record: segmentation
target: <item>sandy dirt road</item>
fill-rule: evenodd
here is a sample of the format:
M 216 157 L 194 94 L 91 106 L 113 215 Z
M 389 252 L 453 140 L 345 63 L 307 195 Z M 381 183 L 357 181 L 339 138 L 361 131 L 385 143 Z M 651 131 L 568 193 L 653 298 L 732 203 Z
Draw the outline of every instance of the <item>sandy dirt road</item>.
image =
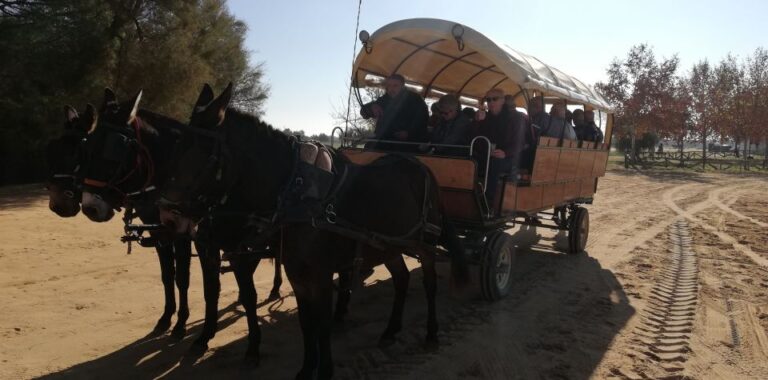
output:
M 385 269 L 380 268 L 354 296 L 349 320 L 333 334 L 337 378 L 507 379 L 700 378 L 705 379 L 768 378 L 768 181 L 765 177 L 613 171 L 601 180 L 594 205 L 590 206 L 591 228 L 586 255 L 570 256 L 553 249 L 564 237 L 542 230 L 538 239 L 520 238 L 511 296 L 492 304 L 481 301 L 476 290 L 457 298 L 447 290 L 447 268 L 443 266 L 438 300 L 441 348 L 435 353 L 422 349 L 426 310 L 418 262 L 409 261 L 412 273 L 404 327 L 395 345 L 379 349 L 375 344 L 386 323 L 394 292 Z M 187 337 L 178 343 L 167 336 L 147 337 L 162 311 L 162 289 L 156 255 L 150 249 L 138 248 L 129 256 L 118 240 L 122 228 L 118 220 L 104 224 L 91 223 L 82 215 L 65 220 L 48 211 L 45 195 L 36 185 L 0 189 L 0 378 L 205 378 L 216 377 L 278 379 L 291 378 L 301 361 L 301 334 L 289 283 L 282 286 L 283 299 L 272 303 L 262 302 L 271 286 L 272 263 L 263 261 L 256 274 L 263 330 L 261 367 L 243 366 L 247 327 L 232 274 L 223 274 L 219 332 L 202 358 L 185 354 L 200 328 L 204 311 L 199 263 L 193 258 L 190 297 L 191 314 Z

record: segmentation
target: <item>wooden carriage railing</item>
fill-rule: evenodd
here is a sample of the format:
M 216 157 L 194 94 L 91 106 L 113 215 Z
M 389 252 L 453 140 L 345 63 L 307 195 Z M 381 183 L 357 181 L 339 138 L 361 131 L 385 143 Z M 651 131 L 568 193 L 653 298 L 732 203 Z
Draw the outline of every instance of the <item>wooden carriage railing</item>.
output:
M 564 140 L 563 147 L 558 147 L 558 140 L 554 138 L 542 137 L 538 145 L 529 182 L 505 183 L 501 207 L 503 213 L 531 213 L 567 204 L 579 199 L 591 198 L 596 189 L 596 179 L 604 175 L 608 153 L 607 144 L 601 144 Z M 481 181 L 478 177 L 477 164 L 473 159 L 424 155 L 413 155 L 430 168 L 441 188 L 441 194 L 445 212 L 455 220 L 478 221 L 483 220 L 482 200 L 478 197 L 482 195 Z M 340 151 L 352 162 L 363 165 L 371 162 L 387 153 L 375 151 L 368 151 L 357 148 L 345 148 Z

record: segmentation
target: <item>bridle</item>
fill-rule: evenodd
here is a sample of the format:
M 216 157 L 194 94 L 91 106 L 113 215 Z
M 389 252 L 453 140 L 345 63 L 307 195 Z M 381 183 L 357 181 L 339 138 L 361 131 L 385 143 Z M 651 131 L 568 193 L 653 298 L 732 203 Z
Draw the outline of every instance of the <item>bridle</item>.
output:
M 130 164 L 129 154 L 125 154 L 113 176 L 109 180 L 105 181 L 85 177 L 82 183 L 91 187 L 108 189 L 114 191 L 119 194 L 124 202 L 130 197 L 139 195 L 156 190 L 152 184 L 155 174 L 155 165 L 149 150 L 142 141 L 141 132 L 142 121 L 137 116 L 131 124 L 135 133 L 135 138 L 124 133 L 126 128 L 107 122 L 100 122 L 99 128 L 108 128 L 110 132 L 118 134 L 127 140 L 126 143 L 127 146 L 136 148 L 135 156 L 130 170 L 124 175 L 120 177 L 120 173 Z M 129 192 L 125 192 L 118 187 L 139 172 L 142 167 L 145 168 L 145 177 L 142 185 L 137 191 Z
M 200 211 L 209 210 L 216 204 L 225 204 L 229 188 L 234 184 L 225 184 L 223 175 L 228 160 L 231 156 L 227 144 L 226 132 L 220 131 L 211 131 L 201 128 L 186 126 L 181 128 L 182 132 L 193 136 L 197 144 L 197 138 L 206 138 L 212 141 L 213 147 L 206 161 L 205 166 L 198 171 L 189 190 L 177 188 L 175 176 L 170 177 L 165 185 L 166 189 L 158 199 L 157 204 L 175 214 L 182 214 L 182 210 L 193 211 Z M 169 189 L 178 194 L 182 194 L 184 199 L 171 200 L 165 195 Z

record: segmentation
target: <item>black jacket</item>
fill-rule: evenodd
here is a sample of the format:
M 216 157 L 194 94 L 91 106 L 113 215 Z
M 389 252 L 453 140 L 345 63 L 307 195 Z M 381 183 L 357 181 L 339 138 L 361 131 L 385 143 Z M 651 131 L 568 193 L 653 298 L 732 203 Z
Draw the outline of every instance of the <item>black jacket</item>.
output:
M 428 138 L 427 125 L 429 115 L 426 103 L 419 95 L 404 88 L 395 98 L 391 97 L 387 94 L 370 103 L 364 105 L 361 109 L 360 113 L 363 118 L 367 119 L 373 117 L 373 113 L 371 109 L 373 104 L 378 104 L 384 111 L 383 116 L 377 120 L 375 131 L 375 135 L 376 139 L 388 140 L 398 140 L 395 136 L 396 132 L 404 131 L 408 132 L 408 137 L 406 140 L 410 142 L 426 142 Z

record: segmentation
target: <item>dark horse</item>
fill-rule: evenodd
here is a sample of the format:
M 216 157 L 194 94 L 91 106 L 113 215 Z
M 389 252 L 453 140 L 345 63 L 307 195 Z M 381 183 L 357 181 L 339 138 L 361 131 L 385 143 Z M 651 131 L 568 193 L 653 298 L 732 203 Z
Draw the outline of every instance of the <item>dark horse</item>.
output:
M 80 174 L 84 183 L 82 208 L 84 213 L 93 221 L 105 221 L 111 219 L 115 210 L 127 204 L 135 208 L 139 218 L 146 224 L 160 223 L 159 212 L 156 204 L 159 188 L 167 181 L 169 159 L 177 141 L 182 135 L 181 130 L 185 125 L 173 119 L 138 108 L 141 91 L 128 102 L 118 103 L 113 92 L 107 88 L 101 114 L 94 120 L 84 146 L 85 158 Z M 165 289 L 166 302 L 165 311 L 155 328 L 156 332 L 164 331 L 170 326 L 170 319 L 175 310 L 174 277 L 179 291 L 179 307 L 177 323 L 172 332 L 172 337 L 184 338 L 186 321 L 189 315 L 187 297 L 191 251 L 191 245 L 188 237 L 171 238 L 166 232 L 151 232 L 160 259 L 162 278 Z M 195 244 L 199 256 L 203 274 L 206 305 L 204 326 L 192 349 L 198 351 L 207 348 L 208 341 L 214 337 L 217 330 L 221 259 L 219 247 L 198 239 Z M 279 291 L 282 281 L 279 261 L 277 261 L 273 288 L 270 294 L 271 299 L 279 298 Z M 252 271 L 248 276 L 235 270 L 237 282 L 253 282 Z
M 270 231 L 270 225 L 280 225 L 285 233 L 283 256 L 286 272 L 296 295 L 304 341 L 304 364 L 296 378 L 331 378 L 333 371 L 330 342 L 334 272 L 348 272 L 362 258 L 364 267 L 385 263 L 392 272 L 396 290 L 395 304 L 385 335 L 393 336 L 400 329 L 408 272 L 402 263 L 401 252 L 405 250 L 421 259 L 428 302 L 427 343 L 432 346 L 437 344 L 435 246 L 438 242 L 449 250 L 457 283 L 466 283 L 468 274 L 461 243 L 442 215 L 437 184 L 429 171 L 416 161 L 400 156 L 388 156 L 373 164 L 363 167 L 352 165 L 339 156 L 334 159 L 337 175 L 334 196 L 319 209 L 323 211 L 304 222 L 281 222 L 281 206 L 289 200 L 289 189 L 298 182 L 295 176 L 298 157 L 294 140 L 253 117 L 228 108 L 232 90 L 231 85 L 216 99 L 207 84 L 200 95 L 190 122 L 190 130 L 176 148 L 171 178 L 163 190 L 160 202 L 162 222 L 180 232 L 188 232 L 214 208 L 238 200 L 235 209 L 262 223 L 265 231 Z M 382 249 L 360 249 L 373 243 Z
M 72 217 L 80 213 L 81 191 L 81 182 L 78 175 L 82 158 L 82 142 L 91 127 L 88 119 L 94 117 L 92 106 L 82 118 L 72 106 L 64 106 L 65 120 L 63 134 L 49 141 L 46 148 L 46 159 L 48 166 L 49 174 L 46 186 L 49 197 L 49 209 L 61 217 Z

